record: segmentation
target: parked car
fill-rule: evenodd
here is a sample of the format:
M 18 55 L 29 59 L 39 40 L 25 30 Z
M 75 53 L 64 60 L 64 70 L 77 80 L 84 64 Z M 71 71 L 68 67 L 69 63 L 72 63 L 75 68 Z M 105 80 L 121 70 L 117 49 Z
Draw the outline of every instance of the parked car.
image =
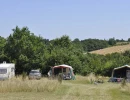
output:
M 41 75 L 40 70 L 31 70 L 29 74 L 29 79 L 41 79 Z

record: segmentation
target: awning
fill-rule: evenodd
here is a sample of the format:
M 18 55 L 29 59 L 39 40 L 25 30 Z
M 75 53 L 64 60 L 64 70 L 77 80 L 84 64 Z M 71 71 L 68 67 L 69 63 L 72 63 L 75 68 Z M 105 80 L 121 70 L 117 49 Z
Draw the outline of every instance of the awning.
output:
M 115 70 L 123 68 L 130 68 L 130 66 L 129 65 L 126 65 L 119 67 L 113 69 Z
M 68 68 L 73 69 L 71 66 L 63 64 L 63 65 L 54 66 L 53 68 Z

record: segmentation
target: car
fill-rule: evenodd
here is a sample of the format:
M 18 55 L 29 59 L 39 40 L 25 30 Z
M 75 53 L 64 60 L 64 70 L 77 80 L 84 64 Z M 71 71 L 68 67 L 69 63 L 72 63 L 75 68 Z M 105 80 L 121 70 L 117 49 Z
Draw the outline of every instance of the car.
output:
M 29 78 L 30 80 L 33 79 L 41 79 L 41 74 L 40 70 L 31 70 L 29 74 Z

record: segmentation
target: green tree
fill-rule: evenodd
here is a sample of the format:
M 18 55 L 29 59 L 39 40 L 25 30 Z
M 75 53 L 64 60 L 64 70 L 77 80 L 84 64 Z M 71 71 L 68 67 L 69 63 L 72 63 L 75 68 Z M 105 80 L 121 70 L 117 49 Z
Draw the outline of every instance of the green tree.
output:
M 10 61 L 15 63 L 16 65 L 16 71 L 17 73 L 28 72 L 32 69 L 36 68 L 40 68 L 44 67 L 42 66 L 44 62 L 44 57 L 45 47 L 42 37 L 38 37 L 36 36 L 32 33 L 31 33 L 27 27 L 24 27 L 20 29 L 17 25 L 15 29 L 13 29 L 13 33 L 8 37 L 7 42 L 5 46 L 5 50 L 7 54 L 10 59 Z
M 6 42 L 6 39 L 0 36 L 0 62 L 3 63 L 1 62 L 5 61 L 9 62 L 9 60 L 4 51 Z
M 115 38 L 110 38 L 108 42 L 109 45 L 113 45 L 112 46 L 116 44 L 116 42 Z
M 128 42 L 130 42 L 130 38 L 128 38 Z

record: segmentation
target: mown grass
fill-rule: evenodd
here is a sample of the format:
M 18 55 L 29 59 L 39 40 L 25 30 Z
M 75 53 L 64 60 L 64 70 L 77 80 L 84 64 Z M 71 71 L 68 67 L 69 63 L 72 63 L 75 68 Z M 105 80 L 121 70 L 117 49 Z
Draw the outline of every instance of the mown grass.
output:
M 0 82 L 0 100 L 74 100 L 72 99 L 77 100 L 129 100 L 130 96 L 130 84 L 127 83 L 126 85 L 122 87 L 123 86 L 119 83 L 109 83 L 107 82 L 107 78 L 101 77 L 104 81 L 104 83 L 99 83 L 97 84 L 91 83 L 91 79 L 95 80 L 100 77 L 93 76 L 95 75 L 83 76 L 85 77 L 78 75 L 76 76 L 76 80 L 65 80 L 61 82 L 63 83 L 59 83 L 58 80 L 50 80 L 47 78 L 43 78 L 40 80 L 30 80 L 26 79 L 23 81 L 21 77 L 12 79 L 11 80 L 3 81 Z

